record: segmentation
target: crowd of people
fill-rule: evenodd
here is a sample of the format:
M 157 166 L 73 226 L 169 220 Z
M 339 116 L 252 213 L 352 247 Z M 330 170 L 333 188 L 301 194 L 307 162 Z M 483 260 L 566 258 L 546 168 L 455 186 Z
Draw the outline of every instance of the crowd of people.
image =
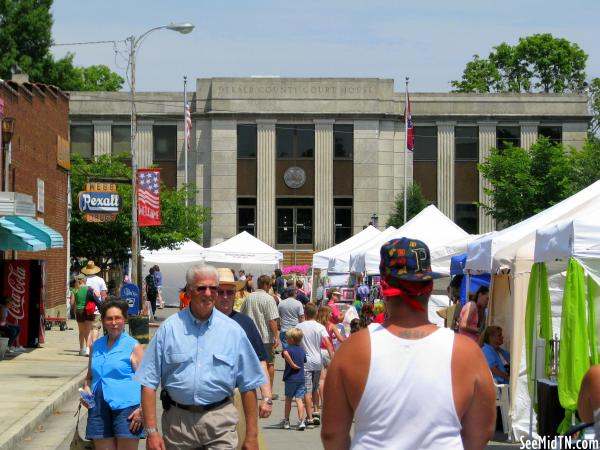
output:
M 145 351 L 124 330 L 127 308 L 121 300 L 109 298 L 100 304 L 100 317 L 107 334 L 95 342 L 88 337 L 87 325 L 93 319 L 81 311 L 80 344 L 91 346 L 88 375 L 83 388 L 94 399 L 93 406 L 82 400 L 89 408 L 87 437 L 95 442 L 96 448 L 117 449 L 137 448 L 137 440 L 145 435 L 148 450 L 196 448 L 259 449 L 258 419 L 282 413 L 280 428 L 300 431 L 321 426 L 321 440 L 326 449 L 377 449 L 381 448 L 432 449 L 483 449 L 496 428 L 496 394 L 494 384 L 508 383 L 511 357 L 503 348 L 502 328 L 485 325 L 485 309 L 489 300 L 489 290 L 482 286 L 462 308 L 456 307 L 446 316 L 448 327 L 440 328 L 429 322 L 427 306 L 437 274 L 431 271 L 429 250 L 424 242 L 405 238 L 388 241 L 382 248 L 380 270 L 385 312 L 378 314 L 367 300 L 362 306 L 359 316 L 349 322 L 350 333 L 340 324 L 344 319 L 340 303 L 341 293 L 335 289 L 319 304 L 311 302 L 301 283 L 287 284 L 280 271 L 254 279 L 250 274 L 204 265 L 189 268 L 180 297 L 180 311 L 164 320 Z M 275 366 L 276 358 L 283 358 L 284 401 L 282 411 L 273 411 Z M 89 299 L 101 297 L 93 287 L 84 290 L 89 278 L 80 278 L 73 299 L 78 313 Z M 583 414 L 592 420 L 598 415 L 597 406 L 581 401 Z M 163 410 L 159 432 L 156 405 L 159 396 Z M 296 420 L 290 420 L 295 404 Z

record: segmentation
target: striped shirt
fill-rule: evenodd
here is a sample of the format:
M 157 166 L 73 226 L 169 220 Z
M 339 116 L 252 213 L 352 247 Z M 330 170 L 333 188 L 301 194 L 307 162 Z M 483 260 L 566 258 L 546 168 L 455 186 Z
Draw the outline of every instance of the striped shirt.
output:
M 274 342 L 274 337 L 269 325 L 270 320 L 278 319 L 279 315 L 277 305 L 272 296 L 262 289 L 258 289 L 248 296 L 242 306 L 240 312 L 250 317 L 256 325 L 262 338 L 262 342 L 267 344 Z

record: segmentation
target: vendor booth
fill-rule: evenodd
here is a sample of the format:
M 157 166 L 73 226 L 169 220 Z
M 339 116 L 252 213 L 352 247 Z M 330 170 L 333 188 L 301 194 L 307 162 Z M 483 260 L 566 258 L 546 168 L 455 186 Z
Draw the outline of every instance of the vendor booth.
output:
M 330 259 L 334 257 L 337 254 L 347 253 L 351 250 L 368 242 L 370 242 L 376 237 L 381 234 L 381 231 L 370 225 L 366 227 L 366 228 L 342 242 L 334 246 L 313 255 L 312 265 L 313 269 L 318 269 L 325 270 L 329 268 Z
M 151 267 L 158 265 L 162 275 L 162 296 L 166 305 L 173 306 L 179 306 L 179 291 L 186 285 L 185 274 L 188 268 L 192 266 L 203 262 L 203 256 L 204 248 L 195 242 L 189 240 L 183 242 L 176 249 L 163 248 L 154 251 L 142 250 L 141 254 L 142 258 L 142 272 L 143 276 L 147 275 Z
M 259 276 L 263 274 L 271 275 L 275 268 L 279 267 L 283 258 L 283 254 L 245 231 L 229 239 L 205 250 L 203 254 L 204 261 L 209 264 L 219 267 L 224 267 L 233 269 L 237 271 L 242 269 L 248 274 Z
M 596 313 L 600 300 L 600 235 L 599 210 L 593 215 L 557 223 L 537 230 L 534 251 L 534 258 L 529 285 L 526 315 L 526 361 L 530 396 L 537 401 L 539 424 L 540 434 L 551 435 L 564 432 L 572 423 L 582 379 L 590 365 L 599 363 L 599 348 L 596 331 L 600 325 Z M 553 401 L 560 400 L 561 415 L 538 408 L 542 402 L 547 401 L 548 393 L 553 393 Z M 558 282 L 562 285 L 563 289 L 551 289 Z M 542 345 L 536 345 L 541 339 Z
M 329 262 L 328 272 L 335 273 L 351 273 L 351 258 L 353 254 L 360 253 L 371 246 L 376 244 L 380 246 L 384 243 L 388 241 L 397 229 L 390 226 L 379 234 L 368 241 L 362 243 L 350 249 L 344 249 L 331 256 Z
M 530 403 L 526 372 L 526 356 L 524 350 L 525 313 L 530 271 L 533 263 L 536 230 L 560 221 L 585 215 L 595 211 L 600 214 L 600 180 L 576 194 L 526 220 L 500 231 L 490 234 L 470 243 L 468 247 L 466 269 L 472 273 L 490 272 L 492 276 L 488 323 L 501 326 L 504 332 L 506 346 L 510 349 L 511 359 L 511 377 L 510 384 L 512 433 L 517 438 L 530 436 L 530 427 L 535 430 L 535 424 L 530 424 Z

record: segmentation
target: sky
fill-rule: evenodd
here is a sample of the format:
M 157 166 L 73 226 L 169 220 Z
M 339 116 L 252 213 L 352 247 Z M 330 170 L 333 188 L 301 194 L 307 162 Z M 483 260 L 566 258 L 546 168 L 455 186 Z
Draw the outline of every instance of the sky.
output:
M 451 90 L 450 80 L 460 79 L 466 63 L 476 54 L 486 57 L 494 46 L 504 42 L 515 45 L 520 37 L 547 32 L 578 44 L 589 56 L 587 67 L 588 78 L 600 77 L 600 0 L 572 0 L 566 3 L 555 0 L 423 0 L 409 2 L 405 0 L 311 0 L 293 1 L 271 0 L 173 0 L 169 1 L 107 0 L 96 2 L 77 0 L 55 0 L 53 7 L 54 24 L 53 37 L 56 44 L 112 40 L 122 40 L 131 35 L 138 36 L 151 28 L 174 22 L 191 22 L 196 26 L 192 33 L 183 35 L 167 30 L 154 31 L 141 43 L 136 60 L 136 90 L 141 91 L 183 91 L 183 76 L 187 76 L 193 91 L 195 78 L 269 76 L 292 77 L 369 77 L 394 79 L 398 90 L 404 90 L 404 77 L 410 77 L 409 89 L 414 92 L 447 92 Z M 53 53 L 58 57 L 73 51 L 76 65 L 105 64 L 124 77 L 126 64 L 125 43 L 116 44 L 121 53 L 116 55 L 113 44 L 53 46 Z

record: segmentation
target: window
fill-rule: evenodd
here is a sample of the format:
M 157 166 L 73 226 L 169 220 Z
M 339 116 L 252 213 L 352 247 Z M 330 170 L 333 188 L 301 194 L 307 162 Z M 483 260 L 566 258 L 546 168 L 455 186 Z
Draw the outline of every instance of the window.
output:
M 334 159 L 353 159 L 353 125 L 333 125 L 334 147 Z
M 282 124 L 276 126 L 276 151 L 278 159 L 312 159 L 314 155 L 314 148 L 315 138 L 314 125 L 302 125 Z
M 256 234 L 256 198 L 239 197 L 238 200 L 238 233 L 245 231 L 255 236 Z
M 414 128 L 415 142 L 415 146 L 413 154 L 415 161 L 437 161 L 437 126 L 418 126 Z
M 496 145 L 498 149 L 505 149 L 508 145 L 512 144 L 515 148 L 520 146 L 520 126 L 498 126 L 496 129 L 496 135 L 497 141 Z
M 70 150 L 71 154 L 78 154 L 87 159 L 91 159 L 93 155 L 94 129 L 93 125 L 72 125 L 70 128 Z
M 478 127 L 470 126 L 459 126 L 455 128 L 455 159 L 458 161 L 477 161 L 479 157 L 479 131 Z
M 562 126 L 538 126 L 538 135 L 546 137 L 554 144 L 558 144 L 562 143 Z
M 256 158 L 257 150 L 257 128 L 256 124 L 241 124 L 237 126 L 237 159 L 251 159 Z
M 455 223 L 461 227 L 462 229 L 471 234 L 478 234 L 478 210 L 477 205 L 473 204 L 455 204 Z
M 177 145 L 177 126 L 173 125 L 157 125 L 153 127 L 153 161 L 176 161 Z
M 130 155 L 131 153 L 131 127 L 128 125 L 113 125 L 111 131 L 111 154 L 114 156 L 124 153 Z
M 335 244 L 342 242 L 352 236 L 352 198 L 334 198 L 334 216 Z

